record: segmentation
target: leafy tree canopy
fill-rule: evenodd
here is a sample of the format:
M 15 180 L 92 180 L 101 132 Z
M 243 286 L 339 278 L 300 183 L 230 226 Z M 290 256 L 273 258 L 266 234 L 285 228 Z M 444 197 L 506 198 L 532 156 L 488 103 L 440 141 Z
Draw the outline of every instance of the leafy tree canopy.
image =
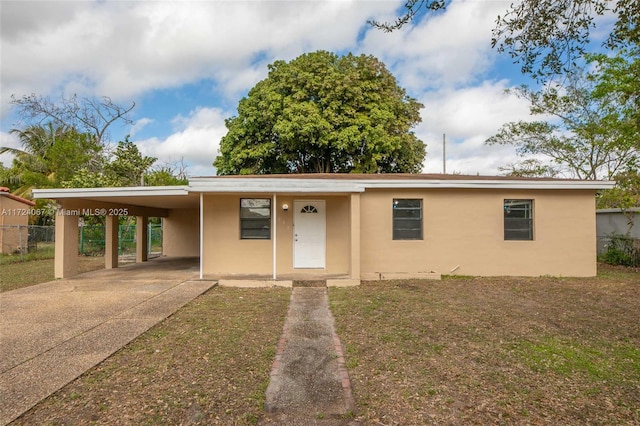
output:
M 117 177 L 119 181 L 117 186 L 129 186 L 144 185 L 144 175 L 156 161 L 158 159 L 154 157 L 143 156 L 136 145 L 130 141 L 128 135 L 124 141 L 119 142 L 114 153 L 114 160 L 105 166 L 106 174 L 111 174 Z
M 154 157 L 143 156 L 135 144 L 129 140 L 128 135 L 124 141 L 119 141 L 111 158 L 103 157 L 103 164 L 97 171 L 86 167 L 79 167 L 72 178 L 64 182 L 62 186 L 71 188 L 74 187 L 121 187 L 145 185 L 144 175 L 149 172 L 151 167 L 157 159 Z
M 559 168 L 551 164 L 547 164 L 540 160 L 535 158 L 528 158 L 520 162 L 511 163 L 506 166 L 501 166 L 497 168 L 507 176 L 522 177 L 547 177 L 552 178 L 557 177 L 560 173 Z
M 169 166 L 151 169 L 157 158 L 143 156 L 133 142 L 129 141 L 128 136 L 113 148 L 110 144 L 109 133 L 111 126 L 117 123 L 132 124 L 129 115 L 136 103 L 124 107 L 115 103 L 109 97 L 91 98 L 81 98 L 75 95 L 54 100 L 45 96 L 33 94 L 19 98 L 13 95 L 11 102 L 23 127 L 10 130 L 20 138 L 21 149 L 0 147 L 0 153 L 10 153 L 15 156 L 11 166 L 0 169 L 0 183 L 9 187 L 20 195 L 30 197 L 30 188 L 129 186 L 153 183 L 167 185 L 184 184 L 186 176 L 184 166 L 179 175 L 172 175 L 173 169 Z
M 609 58 L 602 56 L 593 56 L 589 58 L 594 70 L 588 73 L 574 74 L 562 85 L 556 84 L 539 91 L 532 90 L 525 85 L 515 90 L 515 94 L 530 101 L 532 114 L 546 117 L 545 121 L 508 123 L 495 135 L 487 140 L 487 144 L 513 145 L 523 157 L 544 155 L 552 159 L 555 165 L 563 167 L 571 176 L 581 179 L 610 178 L 619 173 L 638 169 L 640 158 L 640 104 L 638 100 L 640 81 L 629 74 L 638 71 L 638 59 L 631 62 L 624 56 Z
M 220 175 L 237 174 L 302 173 L 334 172 L 343 173 L 420 172 L 425 155 L 425 146 L 411 130 L 421 119 L 419 113 L 422 105 L 407 95 L 381 61 L 372 56 L 336 55 L 325 50 L 303 55 L 289 62 L 277 61 L 270 65 L 268 77 L 257 84 L 239 104 L 238 115 L 226 120 L 228 132 L 220 142 L 220 154 L 213 163 Z
M 534 78 L 543 79 L 557 75 L 570 73 L 580 62 L 582 57 L 586 52 L 592 31 L 596 29 L 597 18 L 609 13 L 616 16 L 615 24 L 605 43 L 608 48 L 614 50 L 632 48 L 637 56 L 640 39 L 640 2 L 635 0 L 525 0 L 514 3 L 504 16 L 498 16 L 493 33 L 492 45 L 500 52 L 507 52 L 521 67 L 523 73 L 531 74 Z
M 150 186 L 161 186 L 184 185 L 188 185 L 187 167 L 182 159 L 181 161 L 167 162 L 162 162 L 164 163 L 154 165 L 151 170 L 147 172 L 144 176 L 145 185 Z
M 136 104 L 124 108 L 114 103 L 108 98 L 79 98 L 75 96 L 54 101 L 49 98 L 33 94 L 20 98 L 12 97 L 12 103 L 18 114 L 19 121 L 24 127 L 10 130 L 20 139 L 21 148 L 0 147 L 0 154 L 11 153 L 14 157 L 10 168 L 0 164 L 0 185 L 9 187 L 15 194 L 31 199 L 31 189 L 36 188 L 133 186 L 142 185 L 177 185 L 186 183 L 186 174 L 183 167 L 178 176 L 173 174 L 174 169 L 168 166 L 152 168 L 157 158 L 143 156 L 136 145 L 127 138 L 112 149 L 109 142 L 109 129 L 116 122 L 132 123 L 127 116 Z M 50 216 L 37 216 L 37 221 L 41 224 L 51 223 L 55 209 L 50 207 Z M 48 200 L 36 200 L 38 208 L 46 209 Z
M 598 199 L 598 208 L 617 208 L 626 211 L 630 208 L 635 207 L 640 207 L 640 172 L 633 170 L 629 170 L 618 174 L 614 177 L 616 181 L 616 185 L 613 189 L 603 192 Z
M 636 0 L 524 0 L 517 2 L 513 2 L 505 14 L 497 17 L 492 39 L 492 46 L 502 53 L 506 53 L 520 65 L 523 73 L 531 74 L 536 79 L 545 80 L 556 75 L 568 73 L 574 68 L 586 51 L 592 33 L 596 28 L 598 18 L 608 14 L 615 16 L 615 23 L 605 43 L 611 49 L 632 48 L 637 55 L 640 38 L 640 2 Z M 412 20 L 420 10 L 436 11 L 446 7 L 447 2 L 443 0 L 407 0 L 404 6 L 404 13 L 393 22 L 370 21 L 371 24 L 386 31 L 392 31 L 400 28 Z
M 44 126 L 30 126 L 23 130 L 12 129 L 10 133 L 17 134 L 23 149 L 4 147 L 0 148 L 0 154 L 9 153 L 14 155 L 12 166 L 6 170 L 2 177 L 2 184 L 12 188 L 19 196 L 30 197 L 31 188 L 58 188 L 73 177 L 78 168 L 83 166 L 93 170 L 101 167 L 103 151 L 102 146 L 90 135 L 82 133 L 71 127 L 49 123 Z

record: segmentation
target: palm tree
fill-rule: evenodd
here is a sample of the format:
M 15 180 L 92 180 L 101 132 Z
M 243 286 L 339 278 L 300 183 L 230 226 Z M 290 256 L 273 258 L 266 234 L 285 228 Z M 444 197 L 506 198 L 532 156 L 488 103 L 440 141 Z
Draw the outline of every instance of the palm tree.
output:
M 2 183 L 8 186 L 17 187 L 14 192 L 18 195 L 29 198 L 32 188 L 45 188 L 60 187 L 62 182 L 72 177 L 74 172 L 80 167 L 91 168 L 100 168 L 102 160 L 101 152 L 103 148 L 94 141 L 95 138 L 87 134 L 80 133 L 74 128 L 64 125 L 55 125 L 50 122 L 43 126 L 38 125 L 30 126 L 23 130 L 19 129 L 12 129 L 9 133 L 18 135 L 22 148 L 0 147 L 0 154 L 8 153 L 14 155 L 13 164 L 4 178 Z

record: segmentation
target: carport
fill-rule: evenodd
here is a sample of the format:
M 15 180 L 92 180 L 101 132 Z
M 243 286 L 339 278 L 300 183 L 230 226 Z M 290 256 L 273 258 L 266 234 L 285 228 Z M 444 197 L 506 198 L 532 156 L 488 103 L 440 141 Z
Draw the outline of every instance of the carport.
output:
M 57 205 L 55 224 L 55 278 L 65 278 L 77 274 L 78 232 L 79 218 L 83 216 L 105 216 L 105 269 L 118 268 L 118 225 L 120 216 L 133 216 L 137 217 L 136 236 L 136 263 L 147 262 L 147 225 L 150 217 L 163 217 L 164 238 L 163 243 L 163 253 L 170 256 L 183 257 L 199 256 L 199 252 L 183 244 L 178 236 L 199 237 L 199 195 L 188 192 L 188 186 L 163 186 L 159 187 L 99 188 L 47 189 L 33 189 L 33 196 L 37 199 L 54 199 Z M 185 216 L 190 216 L 193 220 L 184 220 Z M 185 223 L 190 227 L 185 230 Z
M 77 274 L 78 234 L 79 218 L 85 216 L 105 217 L 105 269 L 118 268 L 118 228 L 120 216 L 135 216 L 137 221 L 135 242 L 137 263 L 147 262 L 147 225 L 150 217 L 162 217 L 163 256 L 199 258 L 199 279 L 225 279 L 231 285 L 292 285 L 292 279 L 326 279 L 332 285 L 355 285 L 360 283 L 360 194 L 365 190 L 360 183 L 292 177 L 250 177 L 205 177 L 192 179 L 189 186 L 103 188 L 37 189 L 33 191 L 34 198 L 55 200 L 57 208 L 55 222 L 55 278 L 67 278 Z M 269 204 L 267 217 L 269 238 L 244 237 L 242 227 L 245 211 L 241 209 L 242 202 L 257 200 Z M 315 240 L 306 243 L 306 252 L 302 250 L 303 218 L 320 219 L 307 225 L 305 237 L 313 234 Z M 260 208 L 249 208 L 249 215 L 256 215 Z M 317 216 L 301 214 L 312 210 Z

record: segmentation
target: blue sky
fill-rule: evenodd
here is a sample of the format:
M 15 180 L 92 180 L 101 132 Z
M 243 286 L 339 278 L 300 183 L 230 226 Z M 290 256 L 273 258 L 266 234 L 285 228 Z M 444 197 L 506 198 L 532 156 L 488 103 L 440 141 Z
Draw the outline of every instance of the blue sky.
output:
M 238 101 L 259 81 L 267 76 L 267 65 L 278 59 L 290 60 L 303 53 L 323 49 L 339 53 L 372 54 L 384 62 L 409 94 L 423 103 L 422 122 L 414 131 L 427 145 L 427 157 L 423 170 L 426 174 L 442 172 L 442 134 L 447 134 L 447 173 L 498 175 L 498 167 L 518 160 L 512 147 L 487 147 L 483 142 L 508 121 L 530 120 L 527 102 L 505 94 L 504 89 L 526 82 L 516 65 L 490 47 L 491 33 L 497 14 L 504 14 L 512 0 L 452 0 L 444 12 L 422 15 L 399 31 L 388 34 L 370 27 L 366 19 L 393 20 L 405 1 L 67 1 L 2 1 L 0 5 L 1 29 L 0 145 L 18 147 L 18 141 L 7 132 L 17 123 L 9 103 L 12 94 L 19 96 L 35 93 L 55 98 L 63 95 L 108 96 L 122 105 L 137 102 L 131 117 L 135 125 L 113 129 L 111 138 L 116 141 L 129 134 L 145 154 L 158 157 L 160 162 L 185 161 L 191 176 L 216 174 L 212 164 L 221 137 L 227 132 L 223 120 L 235 114 Z M 11 158 L 5 155 L 0 158 L 7 166 Z

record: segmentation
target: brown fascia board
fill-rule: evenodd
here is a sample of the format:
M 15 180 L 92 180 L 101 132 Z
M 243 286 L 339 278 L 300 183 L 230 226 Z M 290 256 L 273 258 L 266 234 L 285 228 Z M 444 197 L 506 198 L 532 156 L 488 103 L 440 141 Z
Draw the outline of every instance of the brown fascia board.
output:
M 32 201 L 18 196 L 10 193 L 10 192 L 9 188 L 5 187 L 0 187 L 0 196 L 4 196 L 6 197 L 25 204 L 31 206 L 35 206 L 35 202 Z

